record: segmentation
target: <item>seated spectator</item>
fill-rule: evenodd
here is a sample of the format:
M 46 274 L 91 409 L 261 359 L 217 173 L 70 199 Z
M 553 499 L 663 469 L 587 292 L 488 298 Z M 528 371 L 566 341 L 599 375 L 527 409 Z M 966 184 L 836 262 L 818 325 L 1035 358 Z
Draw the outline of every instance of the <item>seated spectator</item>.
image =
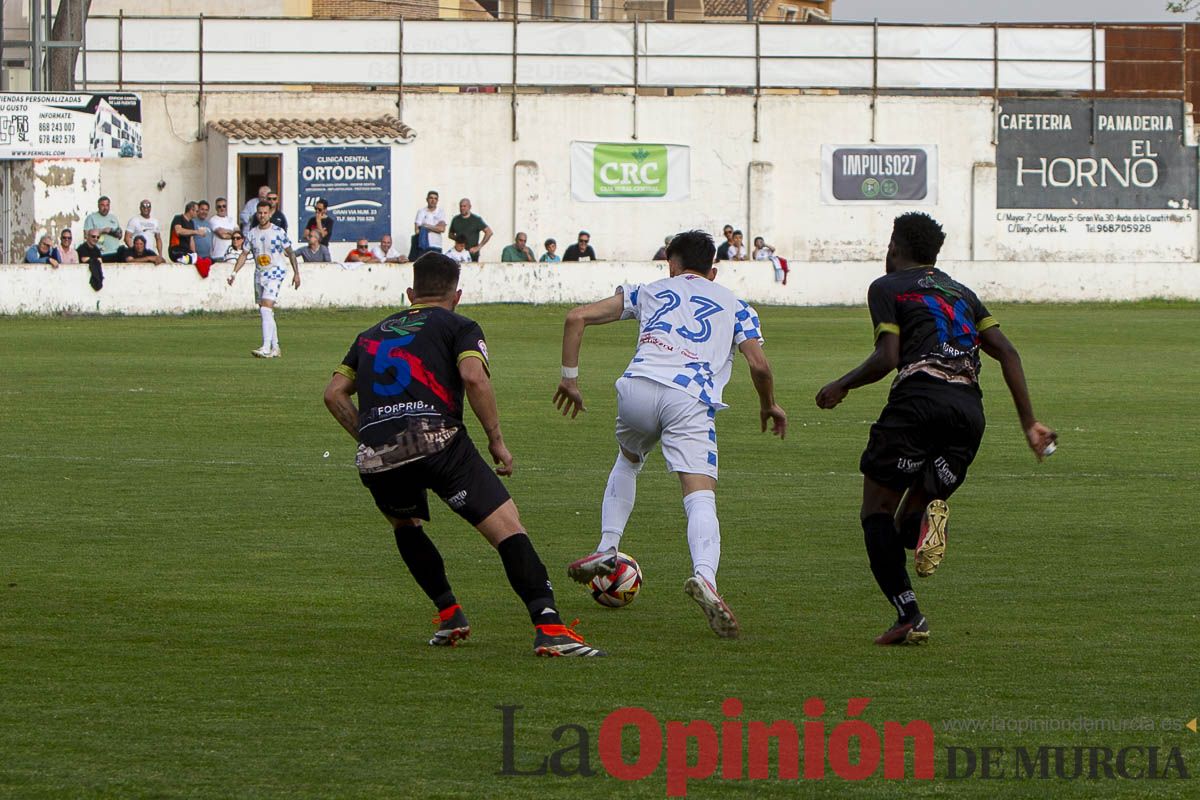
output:
M 146 248 L 146 237 L 138 233 L 132 240 L 132 247 L 121 247 L 118 251 L 118 260 L 125 263 L 139 263 L 162 264 L 166 261 L 153 250 Z
M 222 261 L 236 263 L 245 248 L 245 241 L 243 233 L 239 230 L 235 230 L 231 235 L 228 248 L 222 256 Z
M 73 233 L 68 227 L 60 232 L 60 238 L 58 248 L 60 264 L 79 264 L 79 258 L 73 246 Z
M 775 248 L 766 244 L 763 237 L 755 237 L 752 255 L 752 259 L 758 261 L 763 261 L 770 260 L 770 258 L 775 252 Z
M 458 263 L 471 263 L 473 260 L 473 255 L 467 247 L 465 237 L 457 233 L 451 233 L 450 237 L 455 245 L 452 248 L 446 251 L 445 255 Z
M 788 274 L 788 265 L 786 260 L 775 255 L 775 248 L 765 243 L 763 237 L 756 237 L 754 241 L 753 260 L 758 261 L 766 261 L 771 262 L 774 269 L 776 282 L 786 285 Z
M 294 254 L 301 260 L 307 262 L 328 263 L 332 261 L 329 249 L 326 245 L 322 244 L 319 230 L 311 227 L 307 232 L 308 246 L 299 250 Z
M 362 263 L 378 263 L 379 260 L 376 258 L 369 243 L 366 239 L 361 239 L 356 243 L 356 247 L 347 254 L 345 261 L 349 263 L 361 262 Z
M 501 262 L 534 262 L 536 260 L 532 251 L 527 245 L 527 235 L 523 232 L 517 232 L 514 243 L 506 246 L 502 251 Z
M 723 229 L 724 240 L 717 248 L 715 260 L 718 261 L 728 260 L 728 252 L 733 236 L 734 230 L 731 225 L 726 224 Z
M 667 260 L 667 247 L 674 237 L 672 236 L 665 236 L 664 245 L 657 250 L 652 259 L 654 261 L 663 261 Z
M 100 235 L 100 229 L 88 229 L 85 234 L 85 242 L 76 248 L 79 262 L 88 264 L 90 273 L 89 283 L 94 291 L 100 291 L 103 285 L 104 276 L 102 269 L 104 254 L 99 245 Z
M 315 201 L 315 214 L 308 219 L 305 228 L 306 233 L 315 230 L 319 232 L 321 245 L 328 246 L 334 228 L 335 218 L 328 211 L 328 205 L 326 200 L 322 198 Z
M 563 261 L 593 261 L 598 259 L 594 250 L 590 245 L 590 234 L 585 230 L 579 232 L 577 243 L 569 246 L 563 256 Z
M 52 237 L 48 234 L 43 234 L 37 244 L 32 246 L 26 251 L 24 259 L 25 263 L 47 263 L 56 269 L 60 264 L 59 253 L 54 246 Z
M 540 262 L 550 262 L 554 263 L 561 262 L 561 257 L 557 255 L 557 242 L 554 238 L 549 238 L 543 243 L 546 251 L 540 258 Z
M 734 261 L 749 261 L 747 249 L 744 244 L 742 231 L 735 230 L 730 241 L 727 251 L 727 260 Z
M 392 264 L 405 263 L 408 261 L 408 257 L 393 247 L 393 240 L 391 234 L 384 234 L 381 238 L 379 247 L 372 248 L 371 253 L 376 261 L 383 263 L 394 263 Z

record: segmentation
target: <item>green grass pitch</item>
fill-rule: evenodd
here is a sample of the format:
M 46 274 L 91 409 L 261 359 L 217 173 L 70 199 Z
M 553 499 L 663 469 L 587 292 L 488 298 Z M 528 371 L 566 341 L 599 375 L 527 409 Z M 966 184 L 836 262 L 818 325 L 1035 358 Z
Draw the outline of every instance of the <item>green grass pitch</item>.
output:
M 438 503 L 428 531 L 443 550 L 450 576 L 474 628 L 469 642 L 449 652 L 428 647 L 432 609 L 402 565 L 390 533 L 352 470 L 352 444 L 322 406 L 322 388 L 356 333 L 383 316 L 378 310 L 279 313 L 284 359 L 263 362 L 248 356 L 260 333 L 256 314 L 146 318 L 2 318 L 0 330 L 0 797 L 288 797 L 470 798 L 665 797 L 665 765 L 639 783 L 608 778 L 596 753 L 599 724 L 615 708 L 641 705 L 661 720 L 722 722 L 721 701 L 740 697 L 744 720 L 805 722 L 804 700 L 823 697 L 829 731 L 842 722 L 848 697 L 871 697 L 867 722 L 927 720 L 936 732 L 936 779 L 845 781 L 827 770 L 823 781 L 692 780 L 688 797 L 1196 797 L 1197 780 L 1012 779 L 1014 747 L 1178 747 L 1190 774 L 1200 771 L 1200 736 L 1177 726 L 1200 713 L 1198 465 L 1196 305 L 1153 303 L 1117 306 L 1003 306 L 992 309 L 1023 356 L 1038 416 L 1060 432 L 1059 453 L 1040 466 L 1028 452 L 996 363 L 984 359 L 988 433 L 965 486 L 953 499 L 948 557 L 935 577 L 916 586 L 934 635 L 925 648 L 879 649 L 870 641 L 892 618 L 868 571 L 857 514 L 861 486 L 856 462 L 886 394 L 886 382 L 858 391 L 832 413 L 815 408 L 814 393 L 864 357 L 872 343 L 865 309 L 760 309 L 780 401 L 791 417 L 786 442 L 761 434 L 745 363 L 738 360 L 720 421 L 721 588 L 744 626 L 742 640 L 718 641 L 681 588 L 689 563 L 678 485 L 656 453 L 641 476 L 637 506 L 623 544 L 645 569 L 643 593 L 627 610 L 603 610 L 565 577 L 565 565 L 597 542 L 600 496 L 615 453 L 613 381 L 629 358 L 636 332 L 630 322 L 587 331 L 581 380 L 590 411 L 571 423 L 553 410 L 563 307 L 464 306 L 487 332 L 503 426 L 518 467 L 508 484 L 554 581 L 564 616 L 613 657 L 589 662 L 535 660 L 527 618 L 485 541 Z M 517 705 L 515 765 L 528 770 L 559 747 L 550 732 L 571 722 L 587 730 L 592 777 L 503 776 L 501 705 Z M 1005 779 L 946 778 L 947 748 L 1004 747 Z M 1146 719 L 1172 721 L 1170 730 L 1002 730 L 1007 721 L 1080 721 L 1111 725 Z M 958 720 L 1001 727 L 967 731 Z

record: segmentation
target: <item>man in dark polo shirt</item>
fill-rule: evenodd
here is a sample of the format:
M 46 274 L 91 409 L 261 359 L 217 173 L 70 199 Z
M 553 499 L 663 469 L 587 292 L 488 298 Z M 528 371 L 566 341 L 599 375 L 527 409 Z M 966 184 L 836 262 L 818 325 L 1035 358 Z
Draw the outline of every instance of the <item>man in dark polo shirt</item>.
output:
M 471 260 L 477 263 L 480 259 L 480 252 L 494 234 L 485 221 L 478 215 L 471 212 L 471 201 L 467 198 L 463 198 L 459 204 L 460 213 L 454 217 L 450 223 L 449 230 L 451 240 L 455 241 L 455 236 L 461 237 L 471 255 Z M 479 241 L 482 233 L 483 239 Z

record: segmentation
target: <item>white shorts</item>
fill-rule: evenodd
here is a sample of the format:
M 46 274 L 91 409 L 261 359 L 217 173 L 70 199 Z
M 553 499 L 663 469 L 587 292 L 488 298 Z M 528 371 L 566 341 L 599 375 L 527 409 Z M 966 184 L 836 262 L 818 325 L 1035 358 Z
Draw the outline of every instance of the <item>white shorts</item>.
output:
M 267 300 L 273 302 L 277 301 L 284 281 L 281 279 L 256 278 L 254 282 L 256 305 L 263 300 Z
M 660 442 L 669 471 L 706 475 L 716 479 L 718 474 L 715 423 L 715 410 L 683 391 L 643 377 L 622 377 L 616 382 L 617 400 L 616 438 L 622 448 L 644 459 L 656 443 Z

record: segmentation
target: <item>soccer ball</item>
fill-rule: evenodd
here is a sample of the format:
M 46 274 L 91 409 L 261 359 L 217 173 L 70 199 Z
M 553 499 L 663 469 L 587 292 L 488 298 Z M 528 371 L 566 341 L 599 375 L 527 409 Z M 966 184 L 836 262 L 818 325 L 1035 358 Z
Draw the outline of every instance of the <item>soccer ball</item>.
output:
M 636 597 L 642 584 L 643 576 L 639 565 L 631 556 L 619 552 L 615 571 L 609 575 L 593 577 L 589 585 L 592 596 L 599 604 L 612 608 L 619 608 L 629 605 Z

